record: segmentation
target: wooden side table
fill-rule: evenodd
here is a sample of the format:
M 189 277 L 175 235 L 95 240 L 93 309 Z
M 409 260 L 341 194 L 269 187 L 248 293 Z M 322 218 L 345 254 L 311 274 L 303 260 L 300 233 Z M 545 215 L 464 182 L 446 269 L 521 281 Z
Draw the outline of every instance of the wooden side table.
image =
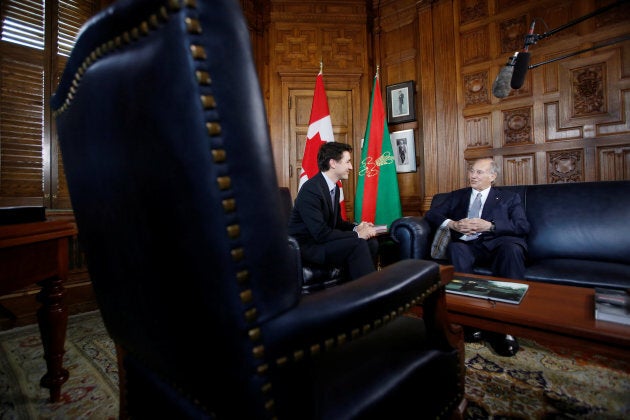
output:
M 40 381 L 41 386 L 50 389 L 50 401 L 55 402 L 60 399 L 61 387 L 68 379 L 69 373 L 62 365 L 67 324 L 68 312 L 64 301 L 65 291 L 62 283 L 67 279 L 69 262 L 68 253 L 69 238 L 77 234 L 75 223 L 66 221 L 44 221 L 40 222 L 25 223 L 0 226 L 0 295 L 23 288 L 35 283 L 42 287 L 36 298 L 41 304 L 37 316 L 47 367 L 47 371 Z

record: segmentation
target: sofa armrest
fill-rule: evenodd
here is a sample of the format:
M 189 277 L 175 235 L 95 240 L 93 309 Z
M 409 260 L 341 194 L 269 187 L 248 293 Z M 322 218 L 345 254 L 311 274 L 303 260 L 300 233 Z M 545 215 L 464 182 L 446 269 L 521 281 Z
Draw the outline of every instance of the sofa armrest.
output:
M 290 262 L 292 266 L 294 266 L 298 282 L 299 288 L 302 288 L 304 284 L 303 270 L 301 258 L 301 253 L 299 244 L 297 240 L 293 237 L 289 235 L 288 238 L 289 255 L 291 260 Z
M 394 242 L 398 243 L 400 247 L 400 259 L 429 259 L 432 233 L 429 223 L 423 218 L 411 216 L 407 216 L 398 219 L 393 222 L 390 228 L 390 234 Z

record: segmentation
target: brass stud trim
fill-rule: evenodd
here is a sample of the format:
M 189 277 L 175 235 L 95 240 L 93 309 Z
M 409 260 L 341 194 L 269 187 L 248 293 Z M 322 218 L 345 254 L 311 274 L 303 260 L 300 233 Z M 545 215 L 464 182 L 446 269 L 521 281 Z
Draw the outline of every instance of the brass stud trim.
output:
M 216 101 L 213 95 L 202 95 L 201 97 L 201 101 L 204 108 L 205 109 L 212 109 L 216 108 Z
M 250 340 L 255 341 L 259 340 L 261 336 L 261 332 L 260 328 L 253 328 L 248 331 L 248 335 L 250 339 Z
M 245 312 L 245 317 L 247 321 L 248 322 L 252 322 L 256 320 L 257 318 L 257 312 L 256 308 L 251 308 Z
M 268 400 L 265 404 L 265 408 L 268 412 L 269 411 L 273 409 L 275 405 L 275 402 L 272 398 L 271 400 Z
M 236 275 L 236 278 L 238 283 L 241 284 L 248 280 L 249 278 L 249 272 L 246 270 L 241 270 L 243 271 L 239 271 Z
M 201 34 L 202 30 L 201 25 L 198 19 L 190 18 L 192 17 L 186 17 L 185 22 L 187 27 L 187 31 L 190 33 L 197 34 Z
M 234 239 L 240 236 L 240 225 L 238 225 L 234 224 L 236 225 L 231 225 L 227 227 L 227 231 L 228 235 L 231 239 Z
M 294 360 L 298 361 L 304 358 L 304 351 L 302 350 L 297 350 L 299 351 L 295 351 L 293 355 Z
M 190 8 L 197 8 L 197 5 L 196 0 L 185 0 L 185 5 Z
M 226 159 L 226 151 L 223 149 L 215 149 L 211 151 L 213 158 L 214 162 L 219 163 L 223 163 Z
M 222 206 L 225 212 L 229 213 L 235 211 L 236 205 L 235 199 L 231 198 L 230 199 L 226 199 L 222 201 Z
M 266 374 L 269 368 L 269 365 L 267 364 L 260 364 L 256 369 L 257 373 L 260 375 Z
M 142 21 L 139 27 L 141 34 L 145 36 L 148 35 L 149 31 L 149 25 L 147 21 Z
M 204 60 L 208 57 L 203 46 L 193 44 L 193 45 L 190 46 L 191 53 L 194 59 L 199 60 Z
M 262 385 L 261 390 L 264 394 L 265 394 L 269 393 L 272 389 L 272 384 L 270 383 L 266 383 Z
M 215 136 L 220 134 L 221 132 L 221 127 L 219 123 L 215 122 L 206 122 L 206 127 L 209 135 L 211 136 Z
M 238 262 L 242 260 L 244 256 L 244 250 L 241 248 L 236 248 L 231 251 L 232 258 L 234 262 Z
M 221 176 L 223 177 L 218 177 L 217 180 L 218 185 L 221 190 L 226 190 L 230 188 L 231 186 L 231 178 L 228 176 Z
M 149 18 L 149 24 L 151 28 L 156 29 L 159 27 L 159 22 L 157 14 L 151 14 Z
M 250 303 L 253 299 L 253 295 L 251 289 L 247 289 L 249 290 L 242 291 L 240 294 L 240 298 L 242 303 L 246 304 Z
M 287 364 L 288 360 L 286 357 L 281 357 L 276 360 L 276 364 L 279 366 L 283 366 L 283 365 Z
M 180 4 L 179 0 L 169 0 L 168 5 L 169 9 L 173 11 L 176 11 L 180 9 Z
M 199 83 L 203 85 L 210 85 L 211 83 L 211 78 L 209 73 L 205 71 L 196 70 L 196 77 Z
M 264 357 L 264 354 L 265 350 L 263 345 L 258 345 L 260 346 L 255 346 L 252 350 L 253 356 L 256 358 L 260 358 Z

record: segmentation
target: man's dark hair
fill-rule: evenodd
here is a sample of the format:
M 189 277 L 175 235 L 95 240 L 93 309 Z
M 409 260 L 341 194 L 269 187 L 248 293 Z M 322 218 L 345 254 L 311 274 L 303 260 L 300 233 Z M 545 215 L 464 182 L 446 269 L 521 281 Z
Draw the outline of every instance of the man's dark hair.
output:
M 352 152 L 352 148 L 349 144 L 338 142 L 326 142 L 319 149 L 317 157 L 318 167 L 320 171 L 324 172 L 328 171 L 330 168 L 329 162 L 331 158 L 337 161 L 341 160 L 344 152 Z

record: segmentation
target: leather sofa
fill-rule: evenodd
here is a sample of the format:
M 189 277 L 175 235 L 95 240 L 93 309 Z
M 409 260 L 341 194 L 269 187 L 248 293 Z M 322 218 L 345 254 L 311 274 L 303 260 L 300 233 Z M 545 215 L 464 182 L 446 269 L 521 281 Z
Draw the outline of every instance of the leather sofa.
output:
M 495 187 L 517 192 L 521 197 L 531 228 L 527 239 L 528 253 L 526 280 L 587 287 L 630 288 L 630 181 L 603 181 L 562 184 L 553 184 Z M 400 248 L 401 258 L 430 259 L 430 250 L 435 230 L 421 217 L 404 217 L 391 224 L 391 236 Z M 433 196 L 432 207 L 446 198 L 446 192 Z M 488 267 L 478 266 L 473 269 L 478 274 L 491 274 Z

